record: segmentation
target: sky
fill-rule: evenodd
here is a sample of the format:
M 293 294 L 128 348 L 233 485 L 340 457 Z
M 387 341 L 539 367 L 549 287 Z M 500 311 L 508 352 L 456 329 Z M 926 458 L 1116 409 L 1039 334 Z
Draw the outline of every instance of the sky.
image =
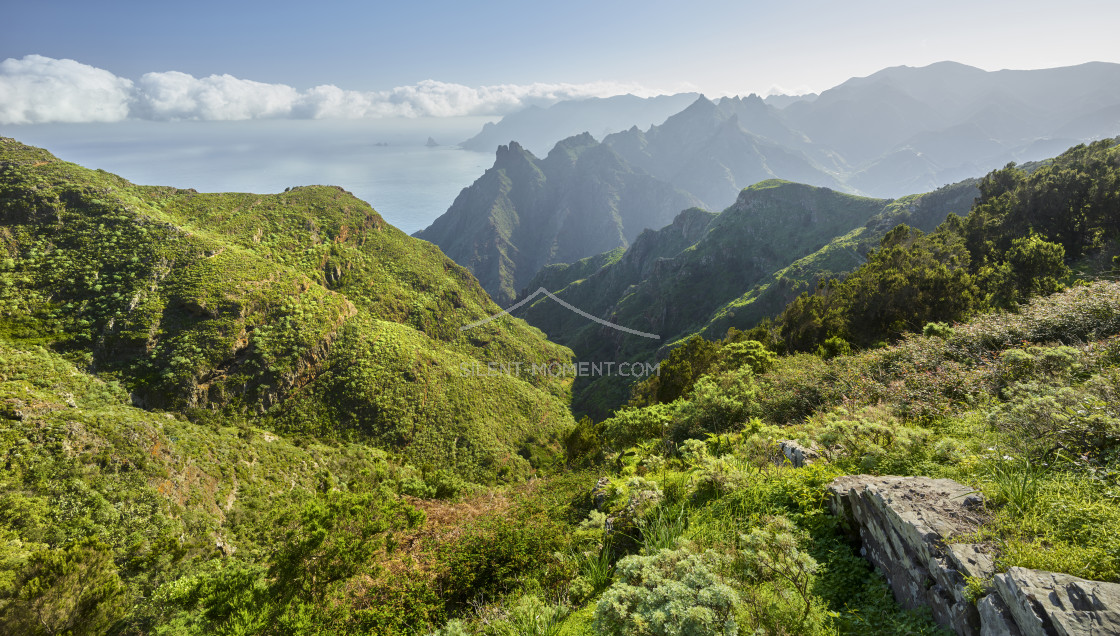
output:
M 697 89 L 710 95 L 816 92 L 892 65 L 921 66 L 948 59 L 988 70 L 1042 68 L 1096 61 L 1120 62 L 1120 2 L 1093 0 L 943 1 L 873 0 L 767 2 L 623 0 L 449 2 L 439 1 L 385 2 L 200 1 L 181 3 L 119 1 L 102 3 L 57 1 L 8 2 L 0 46 L 0 123 L 150 119 L 344 118 L 397 116 L 500 115 L 534 103 L 629 92 L 644 95 Z

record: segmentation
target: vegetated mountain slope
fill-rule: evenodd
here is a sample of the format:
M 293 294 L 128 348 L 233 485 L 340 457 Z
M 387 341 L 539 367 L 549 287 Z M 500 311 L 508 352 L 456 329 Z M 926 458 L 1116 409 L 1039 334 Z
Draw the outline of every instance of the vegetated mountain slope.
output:
M 748 483 L 771 470 L 765 463 L 780 439 L 793 439 L 819 452 L 808 470 L 828 470 L 838 474 L 912 475 L 951 477 L 978 489 L 986 498 L 987 512 L 980 535 L 993 544 L 997 568 L 1022 566 L 1108 581 L 1120 581 L 1120 564 L 1108 556 L 1120 550 L 1120 537 L 1100 529 L 1114 527 L 1120 516 L 1113 475 L 1120 464 L 1120 403 L 1116 391 L 1120 285 L 1112 281 L 1095 281 L 1031 300 L 1011 312 L 988 313 L 955 325 L 929 325 L 924 334 L 907 333 L 897 343 L 852 354 L 778 356 L 738 333 L 724 342 L 691 341 L 659 377 L 648 378 L 637 390 L 635 404 L 602 423 L 580 422 L 581 433 L 620 453 L 619 466 L 658 466 L 646 478 L 664 485 L 671 449 L 688 449 L 711 455 L 711 472 L 696 471 L 694 479 L 712 479 L 711 497 L 732 496 L 739 488 L 714 485 Z M 689 528 L 712 517 L 689 510 Z M 735 460 L 716 464 L 718 455 Z
M 843 276 L 862 265 L 870 252 L 878 247 L 881 239 L 890 230 L 901 223 L 925 232 L 934 229 L 951 214 L 963 215 L 970 209 L 979 193 L 977 179 L 969 179 L 927 193 L 911 195 L 891 201 L 865 224 L 831 240 L 821 248 L 781 269 L 772 272 L 748 291 L 715 311 L 699 333 L 710 340 L 722 339 L 730 328 L 746 329 L 767 318 L 775 317 L 803 291 L 814 289 L 821 280 Z
M 699 96 L 695 93 L 679 93 L 642 98 L 630 94 L 611 97 L 562 101 L 545 108 L 533 106 L 505 116 L 497 123 L 487 123 L 477 135 L 459 144 L 462 148 L 482 152 L 489 152 L 513 139 L 535 154 L 544 155 L 559 141 L 587 131 L 600 140 L 605 135 L 635 126 L 642 128 L 661 123 L 669 116 L 682 110 Z
M 1032 296 L 1056 290 L 1069 273 L 1068 261 L 1090 271 L 1109 270 L 1119 234 L 1115 223 L 1120 165 L 1117 140 L 1108 140 L 1075 147 L 1052 160 L 994 171 L 981 180 L 966 181 L 929 193 L 881 203 L 863 227 L 841 230 L 808 255 L 791 253 L 790 261 L 740 288 L 747 291 L 727 296 L 712 284 L 713 277 L 691 278 L 697 271 L 750 270 L 741 261 L 700 247 L 716 235 L 736 241 L 736 232 L 718 228 L 727 211 L 710 224 L 704 239 L 672 259 L 664 260 L 649 279 L 634 282 L 614 305 L 599 315 L 634 329 L 662 334 L 669 345 L 697 332 L 711 339 L 723 338 L 729 328 L 746 329 L 781 311 L 776 337 L 791 350 L 814 351 L 828 341 L 869 346 L 921 328 L 930 321 L 957 321 L 975 312 L 1013 306 Z M 540 301 L 525 314 L 531 322 L 539 322 L 554 339 L 572 347 L 578 357 L 625 355 L 647 360 L 654 347 L 600 330 L 550 331 L 559 323 L 533 314 L 563 311 Z M 598 414 L 626 397 L 618 378 L 581 379 L 575 386 L 574 406 Z M 575 290 L 607 272 L 625 259 L 625 253 L 614 264 L 569 286 Z M 927 236 L 917 228 L 930 228 L 939 219 L 946 220 Z M 693 323 L 672 320 L 693 310 Z M 815 283 L 831 276 L 837 280 L 813 290 Z M 739 204 L 763 183 L 744 192 Z M 714 300 L 723 303 L 713 310 L 705 304 Z
M 544 330 L 553 339 L 573 348 L 578 360 L 628 362 L 634 360 L 654 361 L 661 346 L 705 328 L 719 309 L 742 296 L 771 275 L 882 213 L 889 201 L 854 196 L 801 184 L 767 180 L 744 190 L 736 203 L 714 218 L 700 210 L 685 211 L 668 227 L 641 235 L 627 251 L 588 276 L 585 271 L 569 277 L 567 286 L 554 291 L 560 298 L 585 311 L 625 327 L 662 336 L 659 341 L 627 334 L 583 319 L 544 297 L 517 314 Z M 577 378 L 573 406 L 578 411 L 601 414 L 626 401 L 627 380 L 619 377 Z M 558 268 L 544 273 L 555 281 L 565 281 Z M 752 325 L 732 319 L 733 326 L 748 327 Z M 583 263 L 572 267 L 583 270 Z
M 1120 209 L 1120 145 L 1115 138 L 1072 148 L 1055 159 L 1022 169 L 1012 165 L 988 174 L 978 185 L 980 195 L 966 218 L 952 217 L 927 236 L 902 226 L 888 233 L 866 263 L 842 281 L 837 281 L 811 294 L 804 294 L 786 308 L 779 322 L 784 344 L 795 350 L 814 350 L 827 340 L 843 340 L 863 347 L 919 329 L 930 321 L 959 321 L 972 313 L 999 308 L 1011 308 L 1033 296 L 1058 290 L 1071 274 L 1069 264 L 1090 272 L 1112 272 L 1120 230 L 1117 220 Z
M 686 109 L 644 132 L 635 127 L 606 137 L 603 142 L 632 164 L 694 195 L 709 209 L 721 209 L 731 204 L 741 189 L 765 179 L 777 178 L 842 189 L 841 183 L 800 149 L 807 144 L 803 136 L 785 126 L 777 108 L 768 106 L 755 96 L 742 100 L 726 99 L 717 104 L 702 96 Z
M 464 377 L 461 367 L 509 359 L 566 360 L 571 352 L 545 341 L 540 332 L 518 321 L 489 324 L 464 334 L 458 327 L 499 311 L 471 275 L 427 243 L 410 238 L 388 224 L 367 204 L 336 187 L 299 187 L 278 195 L 208 194 L 163 187 L 136 186 L 116 176 L 60 161 L 46 152 L 5 138 L 0 146 L 0 324 L 18 340 L 45 344 L 97 373 L 119 380 L 139 406 L 194 412 L 242 413 L 275 430 L 370 441 L 417 463 L 452 468 L 470 480 L 485 481 L 529 470 L 517 450 L 568 426 L 567 388 L 552 378 Z
M 463 190 L 447 212 L 415 236 L 438 245 L 448 256 L 471 270 L 491 296 L 502 305 L 508 305 L 539 269 L 553 263 L 574 261 L 629 244 L 642 229 L 665 226 L 679 210 L 696 205 L 696 199 L 626 163 L 610 147 L 600 144 L 587 133 L 559 142 L 544 159 L 539 159 L 515 142 L 499 147 L 494 166 L 469 187 Z
M 356 609 L 385 555 L 385 537 L 422 523 L 424 516 L 396 492 L 422 495 L 427 487 L 419 470 L 391 461 L 385 453 L 362 443 L 286 438 L 255 427 L 240 417 L 186 418 L 180 414 L 152 412 L 132 406 L 129 394 L 118 382 L 90 375 L 59 354 L 14 335 L 7 320 L 0 339 L 0 491 L 4 512 L 0 520 L 0 631 L 7 634 L 216 633 L 235 611 L 253 612 L 256 622 L 292 623 L 292 613 L 307 621 L 331 589 L 337 627 Z M 218 606 L 210 612 L 200 611 L 208 602 Z M 444 483 L 457 483 L 446 472 Z

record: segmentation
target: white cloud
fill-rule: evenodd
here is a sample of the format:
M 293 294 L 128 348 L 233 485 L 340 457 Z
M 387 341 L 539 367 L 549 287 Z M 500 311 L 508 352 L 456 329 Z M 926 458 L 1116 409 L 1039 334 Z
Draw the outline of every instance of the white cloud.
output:
M 161 120 L 189 119 L 206 120 L 238 120 L 264 118 L 361 118 L 484 115 L 503 115 L 530 105 L 549 105 L 561 100 L 611 96 L 629 92 L 643 97 L 660 93 L 632 84 L 601 82 L 579 84 L 559 83 L 510 84 L 476 87 L 430 80 L 385 91 L 351 91 L 331 85 L 318 86 L 302 92 L 287 85 L 262 83 L 222 74 L 199 78 L 177 71 L 145 73 L 136 83 L 103 70 L 70 60 L 58 60 L 34 55 L 0 62 L 0 123 L 10 124 L 61 121 L 115 121 L 127 118 Z
M 229 75 L 213 75 L 199 79 L 184 72 L 145 73 L 138 82 L 136 100 L 132 115 L 143 118 L 160 120 L 173 119 L 239 120 L 288 116 L 300 94 L 294 88 L 279 84 L 269 84 L 239 79 Z
M 130 80 L 118 77 L 108 71 L 67 59 L 54 59 L 37 55 L 28 55 L 21 59 L 10 58 L 0 62 L 0 124 L 15 124 L 53 122 L 93 122 L 118 121 L 127 117 L 133 84 Z

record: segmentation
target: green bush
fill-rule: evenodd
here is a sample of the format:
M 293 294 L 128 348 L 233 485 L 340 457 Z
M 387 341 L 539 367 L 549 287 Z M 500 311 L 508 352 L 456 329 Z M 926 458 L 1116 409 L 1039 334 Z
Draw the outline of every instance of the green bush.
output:
M 661 403 L 643 407 L 622 407 L 613 416 L 602 423 L 603 439 L 610 449 L 623 450 L 644 441 L 652 439 L 661 439 L 668 429 L 677 410 L 675 405 Z
M 670 437 L 677 442 L 692 438 L 702 438 L 711 433 L 720 433 L 739 430 L 747 422 L 758 392 L 754 379 L 754 374 L 748 366 L 711 376 L 704 376 L 696 384 L 688 401 L 680 404 L 669 432 Z
M 735 636 L 739 630 L 734 615 L 740 596 L 728 585 L 720 573 L 727 565 L 727 558 L 714 551 L 695 554 L 684 545 L 674 550 L 662 550 L 653 555 L 624 557 L 618 564 L 618 581 L 605 592 L 596 607 L 594 628 L 596 633 L 623 636 L 701 636 L 716 635 Z
M 33 553 L 18 573 L 12 586 L 0 600 L 0 631 L 10 634 L 45 635 L 61 634 L 92 635 L 105 633 L 115 622 L 124 617 L 129 605 L 126 589 L 120 580 L 109 547 L 91 539 L 63 549 L 46 549 Z
M 753 340 L 728 342 L 719 351 L 714 366 L 716 371 L 723 371 L 735 369 L 742 367 L 749 367 L 755 375 L 765 373 L 773 366 L 776 356 L 773 352 L 769 350 L 760 342 Z
M 851 346 L 846 340 L 838 336 L 834 336 L 827 339 L 817 347 L 817 355 L 824 359 L 831 359 L 841 355 L 847 355 L 851 353 Z
M 440 548 L 439 553 L 442 571 L 439 578 L 450 607 L 459 610 L 480 599 L 494 601 L 526 586 L 547 593 L 554 592 L 557 587 L 571 578 L 573 574 L 557 556 L 568 551 L 568 538 L 563 527 L 542 515 L 520 514 L 511 517 L 491 516 L 464 530 L 462 536 Z
M 905 426 L 895 417 L 881 407 L 869 407 L 853 411 L 839 408 L 814 416 L 807 424 L 808 436 L 815 439 L 825 457 L 839 466 L 852 472 L 878 474 L 913 474 L 916 463 L 927 458 L 929 451 L 929 440 L 932 434 L 928 429 Z
M 789 626 L 803 626 L 808 619 L 813 608 L 815 597 L 811 590 L 819 567 L 812 557 L 799 549 L 794 525 L 786 517 L 776 517 L 740 536 L 740 566 L 748 579 L 757 582 L 772 582 L 777 594 L 797 618 L 779 622 L 787 622 Z M 770 616 L 759 616 L 757 622 L 766 623 L 781 615 L 771 607 L 762 613 Z
M 1099 465 L 1115 462 L 1120 454 L 1120 414 L 1115 403 L 1107 402 L 1083 387 L 1064 387 L 1042 382 L 1028 382 L 1015 386 L 1007 402 L 998 406 L 989 413 L 988 422 L 1005 435 L 1004 441 L 1015 452 L 1037 462 L 1051 460 L 1058 454 L 1067 460 L 1084 459 Z
M 603 442 L 602 438 L 603 426 L 595 424 L 586 414 L 575 425 L 564 438 L 564 446 L 565 458 L 569 466 L 578 466 L 599 463 L 603 458 Z

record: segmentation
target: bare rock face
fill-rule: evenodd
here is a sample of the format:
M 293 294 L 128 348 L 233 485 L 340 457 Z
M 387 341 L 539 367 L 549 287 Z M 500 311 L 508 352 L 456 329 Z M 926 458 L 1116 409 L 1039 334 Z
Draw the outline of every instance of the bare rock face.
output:
M 1098 636 L 1120 634 L 1120 584 L 1091 581 L 1063 574 L 1013 567 L 1006 573 L 995 575 L 995 586 L 999 596 L 1005 601 L 1013 618 L 1023 636 Z
M 838 477 L 829 487 L 832 512 L 841 516 L 850 532 L 859 536 L 863 545 L 862 552 L 887 579 L 898 602 L 906 608 L 929 607 L 938 623 L 960 634 L 979 635 L 981 627 L 979 611 L 965 595 L 965 576 L 989 577 L 992 571 L 992 562 L 979 546 L 964 544 L 949 544 L 952 538 L 975 530 L 983 520 L 980 508 L 982 497 L 971 489 L 952 480 L 923 477 L 879 477 L 859 475 Z
M 999 594 L 989 594 L 976 603 L 981 622 L 980 636 L 1024 636 L 1018 628 L 1010 609 L 1003 601 Z

